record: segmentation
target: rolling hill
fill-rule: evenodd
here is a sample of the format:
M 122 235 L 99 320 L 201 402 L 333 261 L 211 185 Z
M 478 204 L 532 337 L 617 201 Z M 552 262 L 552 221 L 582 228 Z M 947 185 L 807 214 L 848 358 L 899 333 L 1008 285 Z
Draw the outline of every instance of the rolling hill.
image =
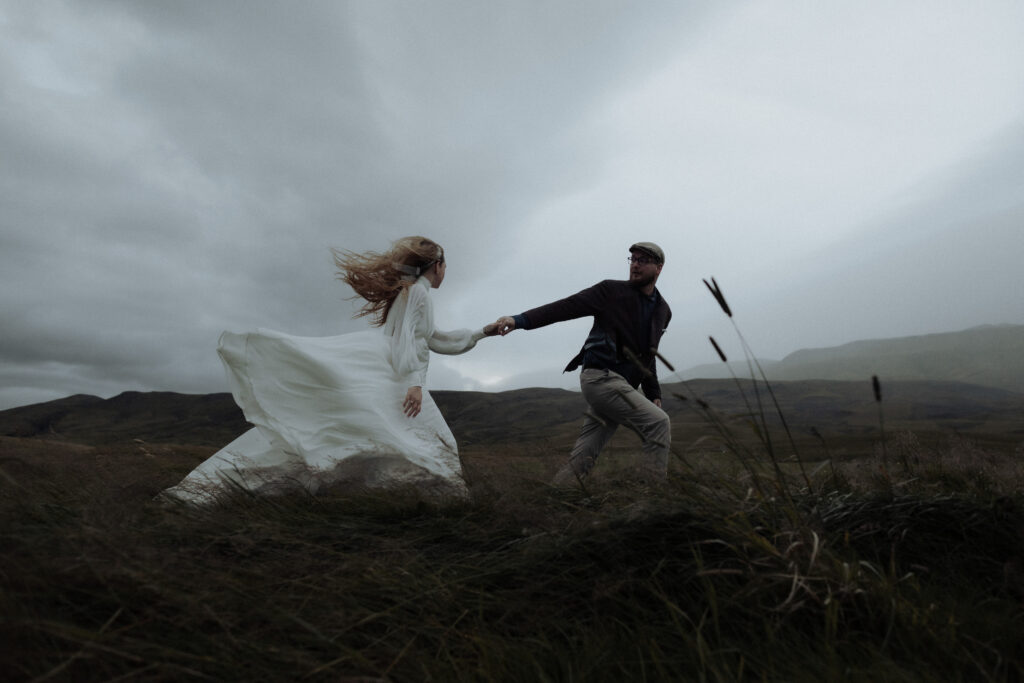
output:
M 800 350 L 777 362 L 763 362 L 788 425 L 806 437 L 810 430 L 853 443 L 877 438 L 879 415 L 871 388 L 870 377 L 878 374 L 883 384 L 885 423 L 890 428 L 937 434 L 967 434 L 1015 444 L 1024 439 L 1024 325 L 983 326 L 959 332 L 882 340 L 859 341 L 833 348 Z M 139 441 L 214 449 L 227 443 L 249 426 L 229 394 L 190 395 L 167 392 L 126 392 L 109 399 L 82 395 L 0 411 L 0 438 L 55 441 L 92 446 Z M 578 392 L 546 388 L 530 388 L 496 393 L 456 391 L 431 392 L 462 447 L 480 451 L 530 442 L 565 449 L 574 441 L 585 405 Z M 699 397 L 718 413 L 742 423 L 753 393 L 750 382 L 720 378 L 728 370 L 721 364 L 684 371 L 683 377 L 704 377 L 664 386 L 665 410 L 672 416 L 674 440 L 686 441 L 708 432 L 708 422 L 690 399 Z M 749 375 L 745 365 L 734 366 L 739 377 Z M 767 404 L 770 422 L 775 411 Z
M 83 395 L 0 411 L 0 438 L 101 446 L 137 441 L 211 448 L 223 446 L 249 427 L 229 394 L 192 395 L 163 392 L 126 392 L 109 399 Z M 573 443 L 586 405 L 577 392 L 539 388 L 495 393 L 440 391 L 432 393 L 462 448 L 487 449 L 527 443 L 545 444 L 560 451 Z M 1024 440 L 1024 394 L 966 383 L 930 381 L 884 382 L 883 386 L 885 419 L 889 429 L 979 436 L 1014 443 Z M 790 427 L 805 438 L 812 428 L 829 437 L 858 441 L 877 438 L 878 410 L 869 381 L 802 380 L 773 382 L 773 391 Z M 665 385 L 665 408 L 673 420 L 673 440 L 687 443 L 710 429 L 693 399 L 698 397 L 718 413 L 744 425 L 747 408 L 741 387 L 749 400 L 754 395 L 750 383 L 716 379 Z M 767 416 L 779 426 L 769 402 Z
M 761 364 L 771 380 L 832 380 L 859 381 L 877 375 L 885 381 L 943 381 L 960 382 L 1004 389 L 1024 394 L 1024 325 L 1006 325 L 980 326 L 961 331 L 890 339 L 856 341 L 836 347 L 798 350 L 779 361 L 762 360 Z M 694 367 L 681 373 L 684 378 L 721 378 L 730 376 L 724 364 L 712 364 Z M 745 363 L 733 362 L 732 367 L 738 376 L 749 376 Z

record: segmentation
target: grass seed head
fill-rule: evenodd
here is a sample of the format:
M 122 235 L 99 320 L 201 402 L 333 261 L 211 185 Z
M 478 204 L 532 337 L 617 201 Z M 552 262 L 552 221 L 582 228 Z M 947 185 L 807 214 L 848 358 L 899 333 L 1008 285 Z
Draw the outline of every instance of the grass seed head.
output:
M 728 317 L 732 318 L 732 312 L 720 288 L 714 278 L 712 276 L 710 284 L 705 278 L 704 282 L 707 287 Z
M 715 350 L 723 363 L 727 363 L 727 358 L 726 356 L 713 337 L 709 336 L 709 339 Z

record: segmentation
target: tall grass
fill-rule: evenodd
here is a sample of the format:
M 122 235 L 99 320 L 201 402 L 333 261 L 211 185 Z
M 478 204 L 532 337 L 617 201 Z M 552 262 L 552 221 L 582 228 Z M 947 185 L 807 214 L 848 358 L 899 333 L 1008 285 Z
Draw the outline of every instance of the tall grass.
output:
M 1012 680 L 1024 672 L 1016 649 L 1024 634 L 1020 616 L 1020 501 L 1013 497 L 930 496 L 876 497 L 853 493 L 793 497 L 809 525 L 794 524 L 782 498 L 734 497 L 727 480 L 674 473 L 668 486 L 652 489 L 619 481 L 590 480 L 589 493 L 553 490 L 537 480 L 513 480 L 495 470 L 475 486 L 478 502 L 435 505 L 401 493 L 341 496 L 236 497 L 221 507 L 195 511 L 160 508 L 140 497 L 111 498 L 107 481 L 51 479 L 3 486 L 1 669 L 8 680 L 438 680 L 443 681 L 800 680 Z
M 423 501 L 412 491 L 254 497 L 236 491 L 221 506 L 197 509 L 156 505 L 151 496 L 188 472 L 190 459 L 172 460 L 174 448 L 144 458 L 134 449 L 20 454 L 11 440 L 0 447 L 0 636 L 0 674 L 13 681 L 204 680 L 449 681 L 1013 681 L 1024 678 L 1024 537 L 1021 463 L 1010 454 L 989 452 L 961 438 L 935 450 L 902 433 L 885 439 L 904 463 L 901 480 L 878 476 L 888 451 L 871 451 L 813 472 L 778 450 L 777 423 L 766 418 L 773 395 L 763 371 L 753 382 L 733 378 L 751 397 L 747 416 L 723 416 L 698 395 L 684 398 L 715 425 L 726 452 L 701 441 L 680 449 L 663 486 L 644 486 L 614 470 L 595 471 L 584 489 L 556 490 L 545 483 L 566 454 L 512 441 L 484 458 L 467 457 L 473 502 Z

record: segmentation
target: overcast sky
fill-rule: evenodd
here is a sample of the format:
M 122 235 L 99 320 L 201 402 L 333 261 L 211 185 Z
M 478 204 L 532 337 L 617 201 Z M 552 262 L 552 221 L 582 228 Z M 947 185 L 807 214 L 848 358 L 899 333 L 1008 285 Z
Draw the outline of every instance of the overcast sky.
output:
M 640 239 L 661 243 L 668 257 L 658 286 L 675 313 L 661 351 L 681 369 L 715 360 L 710 334 L 733 356 L 738 342 L 701 279 L 717 278 L 750 345 L 764 358 L 857 340 L 951 331 L 982 324 L 1024 323 L 1024 2 L 805 2 L 407 1 L 301 2 L 0 0 L 0 409 L 84 392 L 106 397 L 128 390 L 202 393 L 227 390 L 215 347 L 220 331 L 265 327 L 313 337 L 365 329 L 346 288 L 335 280 L 329 247 L 384 250 L 397 236 L 422 233 L 445 245 L 449 266 L 446 282 L 433 295 L 439 328 L 475 327 L 576 292 L 604 278 L 627 278 L 627 246 Z M 500 390 L 522 386 L 575 386 L 575 377 L 559 373 L 584 340 L 589 319 L 485 341 L 464 357 L 432 357 L 428 388 Z

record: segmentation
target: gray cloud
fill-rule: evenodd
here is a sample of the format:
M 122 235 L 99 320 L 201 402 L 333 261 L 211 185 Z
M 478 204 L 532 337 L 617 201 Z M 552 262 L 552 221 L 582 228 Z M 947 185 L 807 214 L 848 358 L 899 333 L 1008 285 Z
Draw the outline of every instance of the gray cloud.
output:
M 767 356 L 806 346 L 1021 319 L 1011 296 L 1021 203 L 1024 99 L 1015 94 L 1023 72 L 1021 9 L 1003 5 L 938 12 L 925 5 L 805 11 L 787 2 L 721 8 L 698 3 L 561 2 L 502 5 L 474 3 L 66 2 L 0 2 L 0 270 L 0 408 L 75 393 L 111 394 L 128 389 L 205 392 L 225 389 L 214 349 L 220 331 L 270 327 L 313 337 L 365 328 L 334 275 L 328 248 L 379 249 L 403 234 L 428 234 L 446 246 L 451 270 L 435 301 L 441 327 L 468 327 L 569 294 L 605 277 L 625 277 L 625 248 L 638 238 L 659 240 L 670 255 L 660 286 L 677 310 L 666 348 L 680 366 L 710 361 L 706 335 L 728 333 L 699 280 L 718 276 Z M 470 355 L 432 360 L 432 387 L 501 389 L 538 384 L 573 386 L 559 371 L 587 331 L 586 320 L 481 343 Z

